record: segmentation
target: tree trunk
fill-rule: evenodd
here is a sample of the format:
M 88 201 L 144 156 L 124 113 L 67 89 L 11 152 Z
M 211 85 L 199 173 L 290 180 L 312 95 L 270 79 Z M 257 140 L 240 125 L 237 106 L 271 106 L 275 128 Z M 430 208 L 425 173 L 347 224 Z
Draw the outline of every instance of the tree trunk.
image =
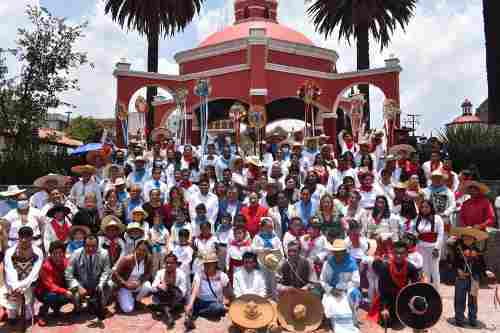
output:
M 488 91 L 488 119 L 489 123 L 500 124 L 500 43 L 500 37 L 498 20 L 496 20 L 495 16 L 500 10 L 500 5 L 498 0 L 483 0 L 483 11 L 486 46 L 486 61 L 487 69 Z
M 364 27 L 356 27 L 357 39 L 357 69 L 361 70 L 370 69 L 369 48 L 369 33 L 368 26 Z M 359 85 L 359 91 L 364 95 L 366 99 L 366 103 L 364 109 L 363 120 L 366 124 L 366 129 L 370 129 L 370 102 L 369 85 Z
M 148 57 L 147 68 L 148 72 L 158 73 L 159 39 L 159 33 L 157 29 L 155 29 L 148 34 Z M 154 121 L 154 108 L 152 104 L 154 98 L 157 94 L 157 87 L 147 86 L 147 101 L 148 107 L 147 120 L 147 124 L 148 142 L 149 140 L 149 134 L 155 128 Z

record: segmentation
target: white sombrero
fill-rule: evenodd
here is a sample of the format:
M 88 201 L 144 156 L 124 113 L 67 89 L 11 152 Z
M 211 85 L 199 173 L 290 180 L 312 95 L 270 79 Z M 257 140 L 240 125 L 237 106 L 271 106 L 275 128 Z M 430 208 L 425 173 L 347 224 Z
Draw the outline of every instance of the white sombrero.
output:
M 0 196 L 5 197 L 17 196 L 18 195 L 22 193 L 26 192 L 26 189 L 21 189 L 17 186 L 19 185 L 9 185 L 6 191 L 0 192 Z
M 51 173 L 44 176 L 38 178 L 34 181 L 33 185 L 40 188 L 43 188 L 47 182 L 57 182 L 57 187 L 62 187 L 65 183 L 65 176 L 57 174 L 53 174 Z

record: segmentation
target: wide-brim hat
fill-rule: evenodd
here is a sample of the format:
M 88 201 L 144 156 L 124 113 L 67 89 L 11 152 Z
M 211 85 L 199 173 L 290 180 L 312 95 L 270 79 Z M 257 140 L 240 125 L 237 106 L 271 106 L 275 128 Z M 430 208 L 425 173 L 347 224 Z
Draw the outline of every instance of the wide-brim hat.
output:
M 447 177 L 446 176 L 442 171 L 441 169 L 436 169 L 438 170 L 434 170 L 431 174 L 431 178 L 439 177 L 443 178 Z
M 144 215 L 144 219 L 146 219 L 148 217 L 148 213 L 140 206 L 138 206 L 134 208 L 131 212 L 132 216 L 135 213 L 140 213 Z
M 280 250 L 265 250 L 258 253 L 258 262 L 260 266 L 261 266 L 267 270 L 272 272 L 276 272 L 280 267 L 283 259 L 283 255 Z
M 257 329 L 265 327 L 275 320 L 276 316 L 276 312 L 272 304 L 264 298 L 253 294 L 246 294 L 234 300 L 229 309 L 229 316 L 234 324 L 245 329 Z
M 146 160 L 145 156 L 141 155 L 139 155 L 134 158 L 134 162 L 144 162 L 144 163 L 148 161 Z
M 144 232 L 144 228 L 143 227 L 140 223 L 134 222 L 130 223 L 129 223 L 126 228 L 126 231 L 137 230 L 142 230 L 140 231 Z
M 280 298 L 277 308 L 279 324 L 287 331 L 296 332 L 311 332 L 316 330 L 321 324 L 324 310 L 320 298 L 312 293 L 301 289 L 293 289 L 283 294 Z
M 53 174 L 51 173 L 44 176 L 38 178 L 34 181 L 33 185 L 40 188 L 43 188 L 47 182 L 55 182 L 57 183 L 57 187 L 61 187 L 64 185 L 65 181 L 65 176 L 57 174 Z
M 105 233 L 108 227 L 116 227 L 118 228 L 120 233 L 124 233 L 125 227 L 121 221 L 120 219 L 113 215 L 107 215 L 102 219 L 101 224 L 101 230 Z
M 336 239 L 328 246 L 328 250 L 332 252 L 340 252 L 348 250 L 345 242 L 343 239 Z
M 6 191 L 0 192 L 0 196 L 5 197 L 17 196 L 18 195 L 22 193 L 26 192 L 26 189 L 21 189 L 17 186 L 19 185 L 9 185 Z
M 399 155 L 400 152 L 403 151 L 409 154 L 416 152 L 416 150 L 413 146 L 406 144 L 401 144 L 393 146 L 389 150 L 389 154 L 395 155 Z
M 392 187 L 395 189 L 400 189 L 405 190 L 409 187 L 408 186 L 406 182 L 398 182 Z
M 246 158 L 246 162 L 249 164 L 253 165 L 257 167 L 262 167 L 263 165 L 263 164 L 260 160 L 258 156 L 249 156 Z
M 214 252 L 210 252 L 205 254 L 201 257 L 201 263 L 204 264 L 214 263 L 218 263 L 218 257 L 216 253 Z
M 75 166 L 71 168 L 71 171 L 76 174 L 80 174 L 87 173 L 94 174 L 96 173 L 96 169 L 94 166 L 87 164 L 85 165 L 81 165 Z
M 115 186 L 119 186 L 127 184 L 126 183 L 125 179 L 122 177 L 120 177 L 116 179 L 115 180 L 113 185 Z
M 478 241 L 483 241 L 488 239 L 489 238 L 489 234 L 488 233 L 478 229 L 471 227 L 452 227 L 450 231 L 450 235 L 458 237 L 467 236 L 468 236 L 472 237 Z
M 471 180 L 470 181 L 466 181 L 463 186 L 463 189 L 464 187 L 467 193 L 470 187 L 475 187 L 479 189 L 482 194 L 486 194 L 490 192 L 490 191 L 489 187 L 485 184 L 477 181 Z
M 150 137 L 152 142 L 156 142 L 160 139 L 158 138 L 163 135 L 163 136 L 165 139 L 171 137 L 171 133 L 168 129 L 161 127 L 157 128 L 155 128 L 151 133 Z
M 89 227 L 84 225 L 75 225 L 73 224 L 70 230 L 70 235 L 73 236 L 75 232 L 79 231 L 83 231 L 84 234 L 87 235 L 91 234 L 91 231 Z
M 61 204 L 57 204 L 55 205 L 47 211 L 46 215 L 51 218 L 53 218 L 57 212 L 63 212 L 65 216 L 71 214 L 71 210 L 67 207 Z
M 442 300 L 439 293 L 431 284 L 425 283 L 415 283 L 407 286 L 401 290 L 396 299 L 396 312 L 400 321 L 407 326 L 419 330 L 425 330 L 435 325 L 440 319 L 443 309 Z M 424 305 L 417 305 L 419 300 Z

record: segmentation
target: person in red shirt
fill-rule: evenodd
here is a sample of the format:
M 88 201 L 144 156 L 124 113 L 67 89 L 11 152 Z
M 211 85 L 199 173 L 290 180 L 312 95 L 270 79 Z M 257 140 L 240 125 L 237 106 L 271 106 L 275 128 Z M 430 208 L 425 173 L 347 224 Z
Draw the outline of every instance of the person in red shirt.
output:
M 493 207 L 489 200 L 485 195 L 489 190 L 487 186 L 477 181 L 469 181 L 464 184 L 465 191 L 470 195 L 470 199 L 466 200 L 462 205 L 460 212 L 460 220 L 461 226 L 471 226 L 479 229 L 484 230 L 488 227 L 494 227 L 495 215 Z
M 241 215 L 245 216 L 246 222 L 246 229 L 250 234 L 252 238 L 256 235 L 259 231 L 260 222 L 262 217 L 268 217 L 268 209 L 264 207 L 259 204 L 259 198 L 257 192 L 252 192 L 249 196 L 249 204 L 241 209 Z
M 64 274 L 66 268 L 69 262 L 66 256 L 66 250 L 64 242 L 58 240 L 51 242 L 49 249 L 49 255 L 43 262 L 39 276 L 38 284 L 35 290 L 35 294 L 37 298 L 42 304 L 39 310 L 38 319 L 38 326 L 45 326 L 49 309 L 51 308 L 56 316 L 58 317 L 61 307 L 68 303 L 72 302 L 73 298 L 72 293 L 66 288 Z

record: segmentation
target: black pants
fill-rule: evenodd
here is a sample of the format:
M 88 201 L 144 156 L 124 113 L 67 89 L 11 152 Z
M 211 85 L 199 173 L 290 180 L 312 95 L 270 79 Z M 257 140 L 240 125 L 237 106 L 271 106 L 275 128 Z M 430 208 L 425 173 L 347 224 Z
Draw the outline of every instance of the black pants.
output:
M 153 294 L 153 300 L 156 306 L 157 307 L 163 309 L 167 307 L 169 308 L 171 312 L 181 312 L 187 300 L 182 295 L 181 291 L 177 287 L 173 287 L 165 291 L 164 290 L 160 290 Z
M 95 289 L 86 289 L 87 291 L 88 306 L 91 313 L 93 313 L 100 320 L 105 320 L 105 306 L 106 302 L 102 291 L 99 287 Z M 81 303 L 82 301 L 79 296 L 78 291 L 74 294 L 75 296 L 75 303 L 79 307 L 81 307 Z

